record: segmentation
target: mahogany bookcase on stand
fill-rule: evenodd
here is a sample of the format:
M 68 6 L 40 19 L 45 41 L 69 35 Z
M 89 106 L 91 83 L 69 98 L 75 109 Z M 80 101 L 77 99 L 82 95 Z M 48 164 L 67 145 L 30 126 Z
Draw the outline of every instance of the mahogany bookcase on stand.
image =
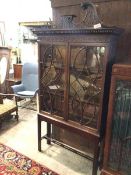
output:
M 41 139 L 46 137 L 48 145 L 54 142 L 84 156 L 93 161 L 92 175 L 96 175 L 98 166 L 99 156 L 99 151 L 102 138 L 104 135 L 104 131 L 107 113 L 108 101 L 111 73 L 112 66 L 115 60 L 117 42 L 122 30 L 115 27 L 104 27 L 99 24 L 99 28 L 95 28 L 96 25 L 86 27 L 86 21 L 83 21 L 83 25 L 75 25 L 73 21 L 75 17 L 74 15 L 67 15 L 62 17 L 62 20 L 58 26 L 53 25 L 48 28 L 38 27 L 38 26 L 31 31 L 38 36 L 38 48 L 39 58 L 38 62 L 39 66 L 39 100 L 38 123 L 38 150 L 41 151 Z M 78 135 L 92 145 L 92 153 L 90 156 L 90 152 L 86 154 L 77 148 L 76 152 L 75 145 L 71 146 L 57 138 L 56 134 L 60 136 L 63 131 L 70 133 L 70 137 L 72 137 L 72 142 L 74 142 L 74 135 L 72 134 Z M 95 7 L 92 3 L 84 3 L 81 7 L 88 10 L 88 7 L 94 12 L 91 19 L 94 24 L 99 23 L 99 19 L 97 17 Z M 42 127 L 41 122 L 43 121 L 47 123 L 47 132 L 43 137 L 41 133 Z M 61 129 L 56 132 L 56 127 Z M 79 140 L 75 140 L 79 145 Z M 85 17 L 87 17 L 87 13 L 85 13 Z

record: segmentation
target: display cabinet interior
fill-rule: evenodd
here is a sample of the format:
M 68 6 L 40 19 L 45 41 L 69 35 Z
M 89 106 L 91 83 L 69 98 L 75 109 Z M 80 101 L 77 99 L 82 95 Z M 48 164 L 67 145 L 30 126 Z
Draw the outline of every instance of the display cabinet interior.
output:
M 41 46 L 45 51 L 43 55 L 40 59 L 43 68 L 40 73 L 41 73 L 41 87 L 43 96 L 40 108 L 42 111 L 46 111 L 59 116 L 67 119 L 95 129 L 97 128 L 98 119 L 98 115 L 101 101 L 101 92 L 103 89 L 102 85 L 104 68 L 103 61 L 105 55 L 106 49 L 104 46 L 89 46 L 84 44 L 82 45 L 70 45 L 70 59 L 67 63 L 66 57 L 67 47 L 64 45 L 47 45 Z

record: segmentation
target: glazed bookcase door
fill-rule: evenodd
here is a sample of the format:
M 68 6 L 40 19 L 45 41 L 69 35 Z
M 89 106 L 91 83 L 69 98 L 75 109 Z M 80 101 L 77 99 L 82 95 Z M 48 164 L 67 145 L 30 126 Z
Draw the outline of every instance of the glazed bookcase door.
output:
M 77 122 L 85 126 L 91 127 L 92 128 L 97 129 L 97 125 L 101 107 L 101 103 L 103 87 L 104 82 L 103 84 L 104 78 L 103 80 L 104 68 L 105 54 L 106 50 L 105 47 L 101 46 L 76 45 L 71 44 L 70 48 L 70 52 L 69 81 L 69 100 L 68 104 L 69 108 L 69 119 L 73 121 Z
M 65 66 L 66 50 L 66 46 L 61 44 L 56 45 L 46 44 L 41 44 L 40 47 L 40 98 L 39 96 L 40 104 L 40 111 L 43 111 L 52 114 L 52 116 L 53 118 L 53 115 L 57 115 L 61 117 L 64 117 L 65 95 Z
M 114 64 L 112 70 L 112 74 L 110 92 L 107 120 L 106 127 L 105 145 L 104 150 L 104 158 L 102 172 L 101 170 L 101 175 L 130 175 L 131 173 L 131 67 L 130 65 L 118 64 Z
M 116 172 L 118 172 L 122 175 L 130 175 L 131 173 L 131 80 L 122 80 L 116 79 L 116 82 L 114 92 L 114 106 L 112 116 L 112 124 L 111 133 L 110 148 L 108 160 L 108 164 L 107 166 L 112 170 Z

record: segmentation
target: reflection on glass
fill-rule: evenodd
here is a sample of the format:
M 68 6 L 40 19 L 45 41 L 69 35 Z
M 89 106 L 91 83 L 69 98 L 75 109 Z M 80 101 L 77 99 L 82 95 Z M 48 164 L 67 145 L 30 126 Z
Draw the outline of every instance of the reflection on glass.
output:
M 115 99 L 114 104 L 115 104 L 113 113 L 112 130 L 111 146 L 110 149 L 109 165 L 111 169 L 122 172 L 122 174 L 127 175 L 129 175 L 131 172 L 131 81 L 120 81 L 120 80 L 116 82 Z
M 96 125 L 98 116 L 100 100 L 101 92 L 101 83 L 103 71 L 103 59 L 105 52 L 105 47 L 81 46 L 72 46 L 71 49 L 70 71 L 70 86 L 69 107 L 69 114 L 70 120 L 77 121 L 75 122 L 80 122 L 81 124 L 96 128 L 97 127 Z
M 7 61 L 6 57 L 2 57 L 0 60 L 0 84 L 3 84 L 5 80 L 6 76 L 7 68 Z
M 44 53 L 43 56 L 43 60 L 41 60 L 43 63 L 43 68 L 41 74 L 42 74 L 41 77 L 42 90 L 43 94 L 41 100 L 44 102 L 41 104 L 45 104 L 41 107 L 42 109 L 43 110 L 52 113 L 52 114 L 56 114 L 60 116 L 63 116 L 63 112 L 64 106 L 63 108 L 64 102 L 64 65 L 65 51 L 65 47 L 63 46 L 50 46 L 46 48 Z

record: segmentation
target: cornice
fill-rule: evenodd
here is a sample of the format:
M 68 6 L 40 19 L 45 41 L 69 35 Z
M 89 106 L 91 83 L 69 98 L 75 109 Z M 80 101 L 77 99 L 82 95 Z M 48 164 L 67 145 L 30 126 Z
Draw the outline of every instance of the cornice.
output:
M 123 30 L 119 28 L 114 27 L 112 28 L 100 28 L 96 29 L 92 28 L 84 29 L 43 29 L 45 30 L 35 29 L 31 31 L 38 36 L 51 35 L 65 35 L 76 34 L 74 35 L 79 34 L 112 34 L 119 35 Z

